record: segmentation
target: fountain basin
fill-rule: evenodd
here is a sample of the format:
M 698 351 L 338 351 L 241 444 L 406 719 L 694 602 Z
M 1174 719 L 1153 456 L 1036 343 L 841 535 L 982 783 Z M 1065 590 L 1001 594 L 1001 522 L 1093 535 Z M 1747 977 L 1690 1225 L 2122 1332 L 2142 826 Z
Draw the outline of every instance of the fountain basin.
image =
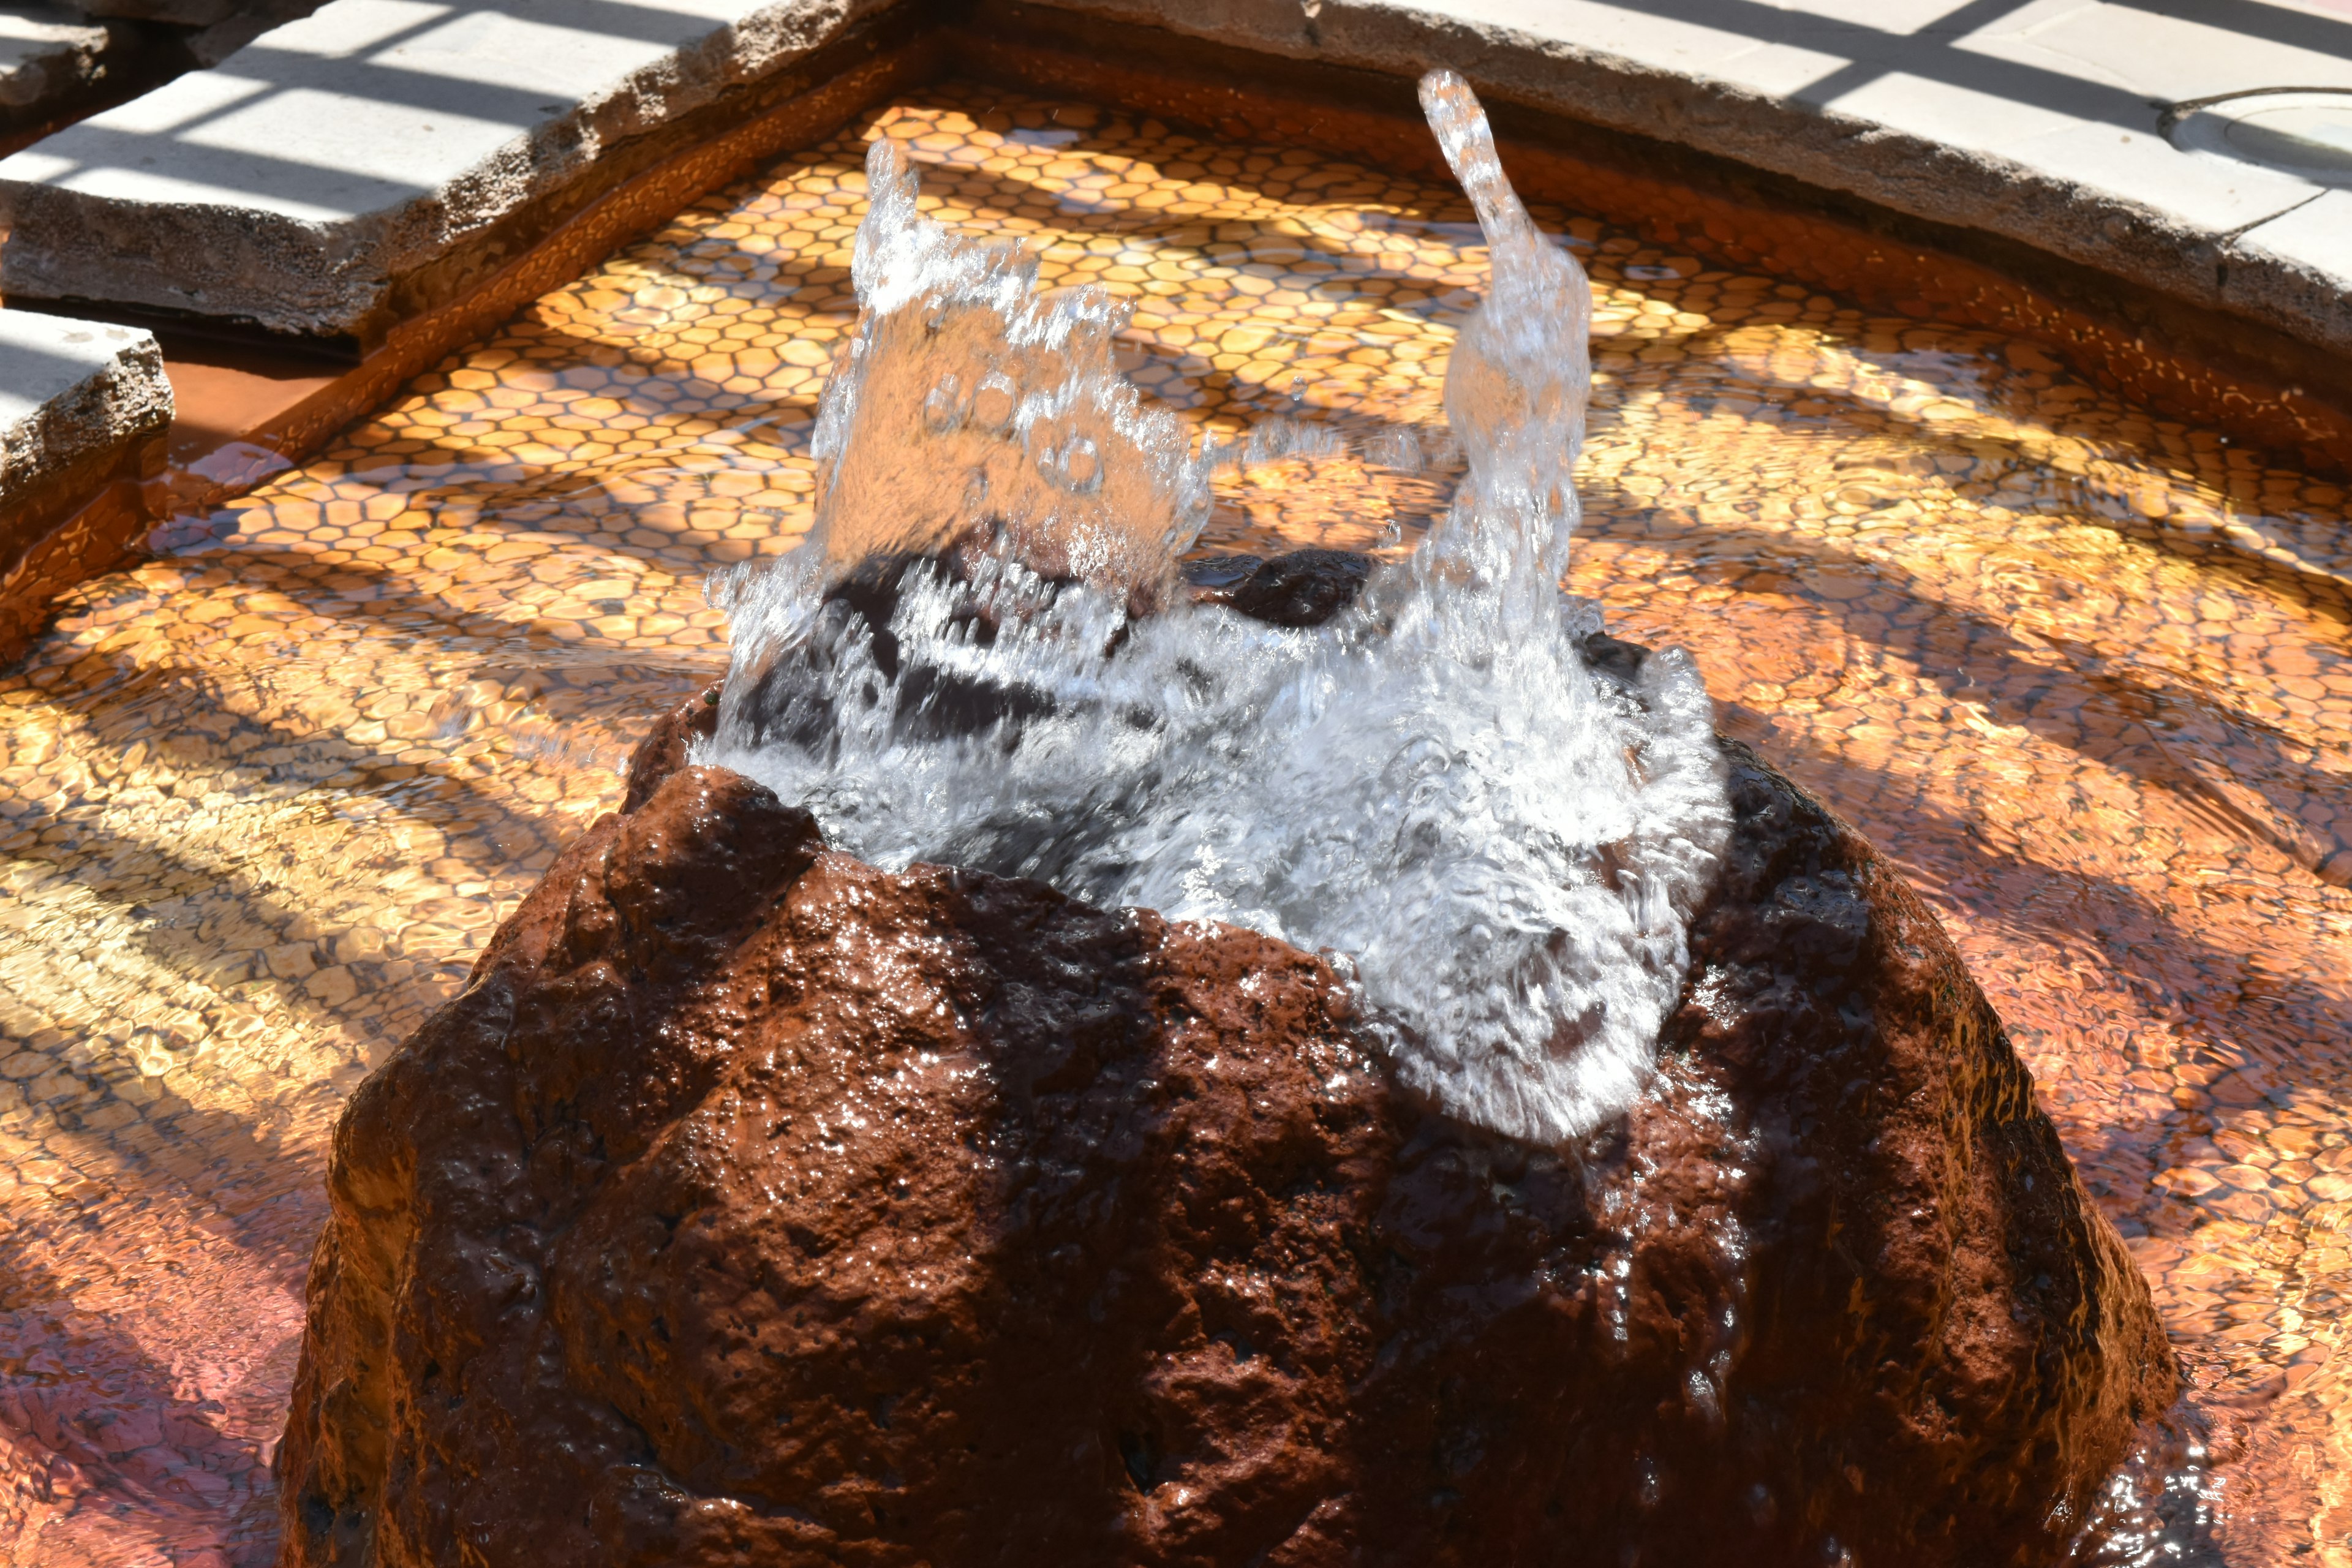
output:
M 86 584 L 5 688 L 7 1057 L 1 1101 L 23 1308 L 11 1317 L 10 1463 L 38 1485 L 7 1500 L 4 1524 L 23 1561 L 113 1561 L 152 1550 L 267 1560 L 278 1538 L 268 1460 L 282 1429 L 329 1124 L 360 1071 L 459 986 L 482 939 L 568 838 L 621 796 L 612 770 L 661 695 L 709 679 L 719 634 L 695 585 L 709 566 L 777 547 L 806 523 L 804 426 L 840 310 L 864 120 L 847 135 L 710 200 L 407 384 L 390 373 L 312 424 L 313 440 L 397 386 L 397 398 L 240 507 L 192 510 L 145 564 Z M 2041 342 L 1969 316 L 1905 316 L 1551 208 L 1539 220 L 1592 247 L 1601 380 L 1580 591 L 1602 597 L 1624 630 L 1692 644 L 1736 733 L 1756 740 L 1891 851 L 1936 903 L 2010 1025 L 2100 1204 L 2119 1222 L 2223 1424 L 2230 1529 L 2250 1563 L 2328 1525 L 2342 1373 L 2326 1322 L 2340 1280 L 2342 957 L 2340 773 L 2340 489 L 2072 374 Z M 1440 300 L 1474 275 L 1442 199 L 1417 183 L 1285 147 L 1218 147 L 1087 109 L 976 89 L 894 104 L 891 124 L 971 161 L 931 170 L 942 205 L 1038 226 L 1055 278 L 1112 266 L 1261 267 L 1301 290 L 1389 287 L 1377 309 L 1326 321 L 1285 302 L 1144 327 L 1157 391 L 1223 428 L 1286 403 L 1293 371 L 1331 383 L 1307 412 L 1426 422 L 1450 330 Z M 1339 515 L 1322 478 L 1368 470 L 1347 455 L 1234 479 L 1221 490 L 1220 550 L 1368 543 L 1442 507 L 1448 471 L 1377 468 L 1374 514 Z M 1179 204 L 1214 185 L 1208 211 L 1108 221 L 1064 156 L 1094 171 L 1141 157 L 1149 194 Z M 1810 279 L 1805 226 L 1733 236 Z

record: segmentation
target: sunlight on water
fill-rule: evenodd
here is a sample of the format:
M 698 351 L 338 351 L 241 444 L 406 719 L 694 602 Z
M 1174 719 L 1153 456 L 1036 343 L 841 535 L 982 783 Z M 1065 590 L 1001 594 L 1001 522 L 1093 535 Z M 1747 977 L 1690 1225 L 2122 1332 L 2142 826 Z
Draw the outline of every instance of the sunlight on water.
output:
M 147 558 L 83 585 L 0 690 L 0 1563 L 254 1568 L 275 1559 L 272 1479 L 331 1120 L 350 1082 L 457 988 L 485 936 L 567 841 L 621 798 L 614 768 L 654 714 L 726 670 L 726 621 L 700 591 L 712 569 L 784 552 L 814 523 L 816 411 L 838 345 L 857 325 L 851 252 L 876 138 L 910 148 L 926 218 L 1033 245 L 1042 286 L 1099 285 L 1135 312 L 1111 345 L 1115 367 L 1220 454 L 1194 554 L 1336 547 L 1402 561 L 1447 516 L 1466 468 L 1442 406 L 1455 336 L 1491 283 L 1485 236 L 1460 191 L 1314 149 L 1199 138 L 1147 118 L 948 82 L 894 102 L 688 209 L 433 369 L 305 463 L 217 511 L 174 521 Z M 1573 207 L 1529 202 L 1533 220 L 1592 280 L 1593 378 L 1570 585 L 1627 638 L 1688 647 L 1723 723 L 1863 828 L 1934 905 L 2009 1026 L 2086 1183 L 2143 1267 L 2218 1429 L 2203 1483 L 2156 1469 L 2122 1478 L 2110 1563 L 2332 1562 L 2352 1522 L 2352 552 L 2344 486 L 2097 389 L 2037 341 L 1872 309 Z M 1762 213 L 1747 254 L 1780 245 Z

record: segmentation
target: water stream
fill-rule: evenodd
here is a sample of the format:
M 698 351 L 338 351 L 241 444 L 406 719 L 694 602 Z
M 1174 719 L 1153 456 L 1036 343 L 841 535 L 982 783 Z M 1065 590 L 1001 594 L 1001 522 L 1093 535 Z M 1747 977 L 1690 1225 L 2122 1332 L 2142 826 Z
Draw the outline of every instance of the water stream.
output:
M 1494 263 L 1463 195 L 1308 151 L 1200 142 L 1146 121 L 951 85 L 896 104 L 689 210 L 422 378 L 310 462 L 232 506 L 166 529 L 154 556 L 83 585 L 0 693 L 0 1560 L 49 1565 L 265 1562 L 275 1528 L 266 1463 L 282 1418 L 331 1116 L 357 1077 L 457 984 L 485 933 L 570 837 L 620 798 L 615 768 L 654 710 L 728 668 L 728 620 L 702 596 L 711 569 L 784 554 L 816 521 L 819 400 L 857 305 L 850 262 L 873 140 L 896 137 L 921 170 L 920 216 L 960 229 L 1030 237 L 1042 285 L 1097 284 L 1134 310 L 1109 343 L 1115 367 L 1189 429 L 1257 459 L 1214 467 L 1192 556 L 1332 544 L 1402 562 L 1444 527 L 1467 468 L 1444 414 L 1444 371 Z M 1538 203 L 1529 216 L 1590 273 L 1594 361 L 1570 590 L 1635 641 L 1686 647 L 1727 729 L 1755 742 L 1874 837 L 1934 902 L 2029 1058 L 2072 1154 L 2136 1253 L 2210 1403 L 2236 1412 L 2248 1437 L 2214 1472 L 2227 1562 L 2326 1561 L 2352 1530 L 2352 1355 L 2339 1325 L 2352 1267 L 2352 552 L 2343 488 L 2099 392 L 2032 342 L 1867 310 Z
M 1578 510 L 1570 476 L 1588 398 L 1590 288 L 1579 265 L 1537 231 L 1503 174 L 1483 112 L 1460 78 L 1438 73 L 1423 89 L 1433 126 L 1477 210 L 1493 269 L 1485 298 L 1459 329 L 1444 390 L 1449 432 L 1467 468 L 1452 505 L 1422 544 L 1328 626 L 1285 629 L 1181 594 L 1177 565 L 1208 520 L 1214 446 L 1196 453 L 1173 413 L 1146 405 L 1112 363 L 1112 336 L 1130 312 L 1099 284 L 1038 294 L 1034 262 L 1006 243 L 955 234 L 918 214 L 916 169 L 899 143 L 874 143 L 853 272 L 863 313 L 819 408 L 817 521 L 804 543 L 774 565 L 734 568 L 722 596 L 736 616 L 732 666 L 709 757 L 815 811 L 832 842 L 893 868 L 918 858 L 1040 878 L 1098 903 L 1237 923 L 1338 955 L 1356 976 L 1399 1076 L 1459 1113 L 1510 1133 L 1551 1141 L 1584 1131 L 1634 1102 L 1687 965 L 1686 928 L 1730 823 L 1706 690 L 1678 649 L 1647 659 L 1633 690 L 1589 673 L 1577 637 L 1601 628 L 1599 606 L 1561 594 Z M 880 570 L 894 603 L 886 624 L 838 590 Z

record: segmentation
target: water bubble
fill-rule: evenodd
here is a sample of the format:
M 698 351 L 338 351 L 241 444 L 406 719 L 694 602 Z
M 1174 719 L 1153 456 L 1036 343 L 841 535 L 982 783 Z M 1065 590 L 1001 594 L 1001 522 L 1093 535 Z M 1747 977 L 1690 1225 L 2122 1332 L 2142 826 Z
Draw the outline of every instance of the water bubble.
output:
M 1077 495 L 1090 495 L 1101 488 L 1104 475 L 1098 447 L 1090 437 L 1076 434 L 1041 454 L 1039 462 L 1040 471 L 1063 489 Z
M 1001 373 L 992 373 L 981 381 L 970 405 L 969 420 L 975 428 L 992 433 L 1004 431 L 1010 425 L 1018 401 L 1019 388 L 1011 377 Z
M 946 434 L 964 422 L 970 404 L 964 395 L 961 380 L 956 373 L 950 372 L 944 374 L 926 397 L 923 414 L 925 426 L 934 434 Z

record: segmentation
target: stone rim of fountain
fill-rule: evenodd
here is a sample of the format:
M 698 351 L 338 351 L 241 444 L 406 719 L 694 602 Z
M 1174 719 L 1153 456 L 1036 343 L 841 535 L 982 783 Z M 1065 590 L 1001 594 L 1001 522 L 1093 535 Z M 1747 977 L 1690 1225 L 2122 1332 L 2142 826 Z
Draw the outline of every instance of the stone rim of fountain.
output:
M 2352 189 L 2352 88 L 2274 87 L 2223 94 L 2175 105 L 2165 116 L 2162 126 L 2172 144 L 2187 152 L 2284 170 L 2316 184 Z
M 1568 20 L 1494 0 L 1444 16 L 1391 0 L 1231 0 L 1208 11 L 1160 0 L 1087 0 L 1066 7 L 1003 0 L 707 0 L 695 13 L 707 30 L 544 110 L 488 166 L 446 169 L 442 191 L 472 182 L 472 216 L 390 258 L 383 212 L 317 225 L 333 268 L 396 272 L 354 339 L 349 312 L 287 336 L 155 310 L 150 293 L 112 288 L 102 268 L 64 292 L 31 281 L 6 254 L 56 241 L 58 226 L 124 233 L 126 204 L 71 189 L 79 175 L 39 163 L 47 142 L 0 163 L 1 263 L 15 305 L 156 326 L 180 395 L 169 475 L 144 498 L 157 518 L 228 499 L 270 465 L 216 459 L 249 448 L 295 459 L 457 344 L 716 186 L 894 91 L 949 70 L 1204 125 L 1242 139 L 1303 140 L 1375 164 L 1412 167 L 1411 81 L 1428 65 L 1463 66 L 1492 104 L 1513 156 L 1550 155 L 1557 178 L 1530 189 L 1665 235 L 1664 243 L 1906 313 L 1918 310 L 2053 343 L 2098 382 L 2313 469 L 2352 471 L 2352 265 L 2346 190 L 2237 158 L 2181 152 L 2166 134 L 2200 135 L 2209 100 L 2112 105 L 2048 134 L 2002 140 L 1970 127 L 1949 89 L 1906 125 L 1902 107 L 1754 74 L 1813 27 L 1883 78 L 1906 61 L 1905 37 L 1829 17 L 1790 19 L 1760 51 L 1669 17 L 1595 3 Z M 196 337 L 226 330 L 286 388 L 268 407 L 225 420 L 205 411 Z M 307 340 L 362 355 L 348 371 L 286 356 Z M 334 0 L 298 26 L 316 35 L 373 0 Z M 116 521 L 88 570 L 108 565 L 145 523 Z M 184 189 L 165 206 L 190 223 L 214 197 Z M 222 63 L 225 76 L 278 45 L 271 32 Z M 251 226 L 257 263 L 285 236 L 280 224 Z M 0 590 L 26 616 L 70 582 L 43 583 L 37 601 Z M 192 89 L 186 77 L 116 112 Z M 2252 40 L 2263 59 L 2311 54 Z M 647 94 L 645 83 L 674 77 L 681 91 Z M 1778 236 L 1748 246 L 1743 223 Z

